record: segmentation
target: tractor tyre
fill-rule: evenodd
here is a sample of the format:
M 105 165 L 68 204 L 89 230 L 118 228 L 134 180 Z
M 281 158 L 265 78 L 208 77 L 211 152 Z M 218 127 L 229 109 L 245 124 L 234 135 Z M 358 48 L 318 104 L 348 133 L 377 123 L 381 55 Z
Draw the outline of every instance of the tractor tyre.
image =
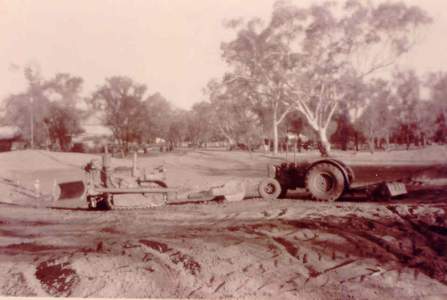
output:
M 88 208 L 89 210 L 93 210 L 97 209 L 97 203 L 93 196 L 87 196 L 87 200 Z
M 307 172 L 305 178 L 305 187 L 315 200 L 328 202 L 337 200 L 341 197 L 345 190 L 346 181 L 342 171 L 336 166 L 330 163 L 318 163 L 310 168 Z
M 262 180 L 258 188 L 259 193 L 263 199 L 268 200 L 273 200 L 277 199 L 280 195 L 282 191 L 280 183 L 276 180 L 272 178 L 267 178 L 263 180 Z
M 102 196 L 100 201 L 97 202 L 97 209 L 102 210 L 112 210 L 114 206 L 114 202 L 113 197 L 112 195 L 105 194 L 107 195 Z

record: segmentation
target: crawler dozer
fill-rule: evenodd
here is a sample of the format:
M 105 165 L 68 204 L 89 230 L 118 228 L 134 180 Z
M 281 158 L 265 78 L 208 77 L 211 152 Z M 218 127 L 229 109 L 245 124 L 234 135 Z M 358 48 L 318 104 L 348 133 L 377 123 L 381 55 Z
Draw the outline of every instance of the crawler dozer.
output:
M 151 173 L 143 172 L 138 172 L 136 165 L 136 155 L 134 156 L 131 176 L 124 179 L 116 175 L 113 171 L 111 165 L 111 157 L 106 150 L 102 157 L 102 164 L 99 159 L 92 160 L 84 166 L 85 175 L 85 180 L 81 181 L 64 182 L 59 184 L 59 195 L 55 196 L 59 200 L 71 198 L 84 198 L 87 202 L 89 209 L 110 210 L 114 208 L 115 203 L 114 198 L 117 195 L 134 194 L 146 195 L 153 194 L 159 194 L 163 196 L 163 200 L 167 201 L 169 197 L 178 191 L 168 187 L 165 181 L 166 177 L 165 171 L 163 167 L 157 167 Z

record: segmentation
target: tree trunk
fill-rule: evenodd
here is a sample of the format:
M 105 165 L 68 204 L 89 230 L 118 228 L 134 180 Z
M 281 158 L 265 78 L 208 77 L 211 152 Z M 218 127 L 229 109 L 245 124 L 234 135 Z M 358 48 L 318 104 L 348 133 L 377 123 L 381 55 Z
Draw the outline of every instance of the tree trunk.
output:
M 359 144 L 358 137 L 358 133 L 359 132 L 355 131 L 355 149 L 357 153 L 359 150 Z
M 406 150 L 409 150 L 411 141 L 410 142 L 410 137 L 408 133 L 406 135 Z
M 343 151 L 347 151 L 349 139 L 349 136 L 348 135 L 344 135 L 342 138 L 341 144 L 341 148 Z
M 235 144 L 235 140 L 228 134 L 226 132 L 223 128 L 220 127 L 220 130 L 223 135 L 227 140 L 229 144 L 230 147 Z
M 318 131 L 319 141 L 321 145 L 321 147 L 319 147 L 320 154 L 323 156 L 328 156 L 328 155 L 331 150 L 331 145 L 327 137 L 327 134 L 326 129 L 320 128 Z
M 235 140 L 229 136 L 227 134 L 226 136 L 227 140 L 230 146 L 230 147 L 236 144 Z
M 374 138 L 368 138 L 368 147 L 370 151 L 371 154 L 373 154 L 375 149 Z
M 122 139 L 118 139 L 118 142 L 119 148 L 123 159 L 124 158 L 126 157 L 125 148 L 124 141 Z
M 389 151 L 390 151 L 390 137 L 389 133 L 387 133 L 386 138 L 386 147 L 385 145 L 386 149 L 384 150 Z
M 273 152 L 275 156 L 278 152 L 278 129 L 277 118 L 276 111 L 274 111 L 273 116 L 273 124 L 272 130 L 273 128 Z

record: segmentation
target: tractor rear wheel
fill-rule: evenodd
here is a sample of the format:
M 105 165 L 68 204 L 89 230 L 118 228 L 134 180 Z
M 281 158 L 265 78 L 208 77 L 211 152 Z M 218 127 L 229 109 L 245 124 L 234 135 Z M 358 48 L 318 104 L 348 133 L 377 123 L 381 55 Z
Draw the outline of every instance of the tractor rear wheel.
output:
M 258 188 L 259 193 L 263 199 L 268 200 L 273 200 L 277 199 L 280 195 L 282 190 L 281 187 L 280 183 L 276 180 L 272 178 L 267 178 L 263 180 L 262 180 Z
M 306 189 L 310 192 L 312 196 L 315 200 L 324 201 L 335 201 L 340 198 L 345 190 L 345 186 L 346 182 L 343 174 L 341 170 L 336 166 L 330 163 L 318 163 L 310 168 L 307 172 L 305 178 L 305 183 Z

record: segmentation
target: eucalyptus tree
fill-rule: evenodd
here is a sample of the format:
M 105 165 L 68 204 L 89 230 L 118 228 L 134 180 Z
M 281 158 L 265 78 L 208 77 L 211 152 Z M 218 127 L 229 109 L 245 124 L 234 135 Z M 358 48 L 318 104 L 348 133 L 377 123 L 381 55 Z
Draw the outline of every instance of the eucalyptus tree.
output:
M 340 102 L 349 91 L 349 86 L 343 79 L 347 77 L 365 80 L 375 73 L 396 63 L 399 57 L 410 50 L 418 40 L 420 29 L 431 22 L 431 18 L 422 9 L 399 2 L 389 2 L 377 4 L 364 0 L 349 0 L 344 3 L 328 2 L 303 8 L 285 1 L 275 2 L 270 20 L 266 23 L 256 17 L 245 24 L 239 21 L 229 22 L 228 26 L 236 31 L 237 35 L 233 40 L 222 44 L 223 57 L 232 70 L 223 83 L 227 84 L 240 83 L 249 93 L 252 106 L 262 107 L 271 112 L 272 132 L 275 152 L 277 151 L 278 127 L 289 112 L 295 109 L 303 114 L 311 128 L 315 130 L 325 150 L 329 151 L 331 146 L 328 140 L 328 128 Z
M 397 100 L 392 88 L 390 82 L 382 79 L 371 80 L 368 86 L 368 92 L 365 94 L 366 106 L 356 123 L 357 127 L 366 139 L 370 152 L 373 153 L 376 149 L 378 141 L 385 140 L 387 147 L 390 142 L 391 135 L 398 125 L 396 113 L 399 109 L 397 107 Z
M 396 63 L 399 57 L 410 50 L 418 39 L 418 29 L 432 21 L 425 12 L 417 6 L 411 6 L 398 2 L 388 2 L 375 5 L 370 1 L 349 0 L 342 6 L 332 2 L 312 6 L 305 11 L 305 19 L 301 16 L 298 20 L 288 19 L 289 24 L 299 22 L 301 26 L 294 25 L 304 33 L 296 40 L 295 48 L 298 63 L 294 67 L 293 73 L 289 82 L 289 94 L 294 101 L 294 105 L 306 118 L 309 124 L 318 134 L 321 142 L 326 150 L 330 150 L 330 144 L 327 137 L 327 130 L 331 120 L 341 101 L 345 101 L 345 97 L 349 92 L 349 85 L 343 80 L 347 76 L 355 80 L 367 80 L 373 74 Z M 288 3 L 282 10 L 290 9 Z
M 45 79 L 41 74 L 38 68 L 34 66 L 29 65 L 24 68 L 24 75 L 27 82 L 26 90 L 22 92 L 8 96 L 5 100 L 5 113 L 4 122 L 18 126 L 21 130 L 24 137 L 29 139 L 30 146 L 52 146 L 64 150 L 69 150 L 69 148 L 72 136 L 82 132 L 80 124 L 81 115 L 76 106 L 81 99 L 80 93 L 82 89 L 82 78 L 66 73 L 58 73 L 53 78 Z
M 144 139 L 153 141 L 157 138 L 169 139 L 169 129 L 171 124 L 174 117 L 174 109 L 171 103 L 161 94 L 157 92 L 147 97 L 144 102 L 145 108 L 147 115 L 145 125 Z
M 222 81 L 212 80 L 209 82 L 205 91 L 209 98 L 212 109 L 210 118 L 216 126 L 218 131 L 227 141 L 231 145 L 239 143 L 252 143 L 257 137 L 258 141 L 262 135 L 262 128 L 259 118 L 250 102 L 249 97 L 250 91 L 246 89 L 239 89 L 240 86 L 233 84 L 229 84 L 225 77 Z
M 276 3 L 271 18 L 266 24 L 259 18 L 255 18 L 244 24 L 236 21 L 230 22 L 228 26 L 238 32 L 234 40 L 222 44 L 223 58 L 231 68 L 231 72 L 226 75 L 223 84 L 232 85 L 233 90 L 235 83 L 245 94 L 245 99 L 254 107 L 263 111 L 270 111 L 270 117 L 275 154 L 278 150 L 278 127 L 293 108 L 286 94 L 287 84 L 287 70 L 291 68 L 293 63 L 290 54 L 289 44 L 301 30 L 297 27 L 289 25 L 287 19 L 299 19 L 305 16 L 300 9 L 284 10 L 281 3 Z
M 432 135 L 434 141 L 439 143 L 443 143 L 447 142 L 447 73 L 444 72 L 430 73 L 425 84 L 429 91 L 430 106 L 426 105 L 425 110 L 420 111 L 426 115 L 426 120 L 432 117 L 432 122 L 428 123 L 432 126 L 426 126 L 434 131 L 430 134 Z
M 194 146 L 200 146 L 212 140 L 216 135 L 217 128 L 216 123 L 220 122 L 214 118 L 215 114 L 214 107 L 210 102 L 206 101 L 202 101 L 194 104 L 189 112 L 188 111 L 187 126 L 188 139 Z
M 123 154 L 128 155 L 130 142 L 141 142 L 148 121 L 148 115 L 143 100 L 146 89 L 145 85 L 134 82 L 131 78 L 120 76 L 115 76 L 106 79 L 104 84 L 94 91 L 90 99 L 93 108 L 103 112 L 103 118 L 104 124 L 110 128 L 116 141 L 120 147 Z

